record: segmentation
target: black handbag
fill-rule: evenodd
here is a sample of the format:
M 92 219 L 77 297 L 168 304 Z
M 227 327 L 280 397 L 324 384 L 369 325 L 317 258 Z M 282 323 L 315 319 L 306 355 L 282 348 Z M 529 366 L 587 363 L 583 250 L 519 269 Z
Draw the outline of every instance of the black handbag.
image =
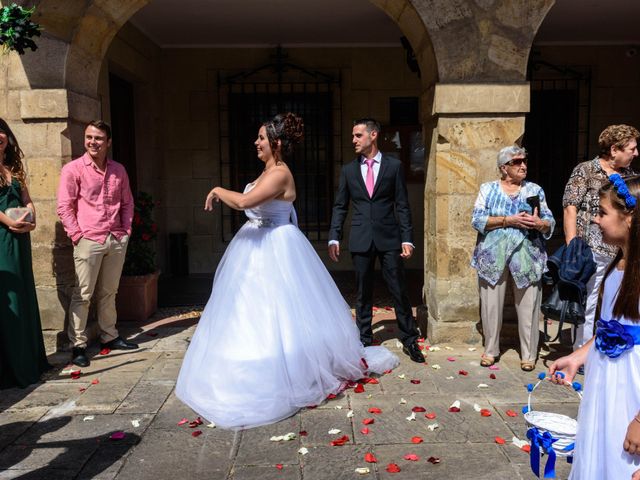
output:
M 582 302 L 572 299 L 563 300 L 562 298 L 579 298 L 580 294 L 576 296 L 569 294 L 567 296 L 566 285 L 564 289 L 561 281 L 555 284 L 550 295 L 541 303 L 541 310 L 545 318 L 544 327 L 545 338 L 548 338 L 546 319 L 555 320 L 559 322 L 557 336 L 549 341 L 553 342 L 557 340 L 561 334 L 564 322 L 572 324 L 572 344 L 575 342 L 577 327 L 585 322 L 585 308 Z

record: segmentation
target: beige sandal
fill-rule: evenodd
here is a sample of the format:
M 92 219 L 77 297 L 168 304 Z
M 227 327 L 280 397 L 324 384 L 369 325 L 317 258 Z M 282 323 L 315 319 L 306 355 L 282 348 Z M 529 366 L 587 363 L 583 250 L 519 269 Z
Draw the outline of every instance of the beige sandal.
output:
M 535 368 L 535 362 L 527 361 L 521 361 L 520 364 L 522 370 L 526 372 L 530 372 L 534 370 Z
M 495 364 L 496 360 L 496 358 L 490 355 L 486 354 L 482 354 L 480 364 L 483 367 L 489 367 Z

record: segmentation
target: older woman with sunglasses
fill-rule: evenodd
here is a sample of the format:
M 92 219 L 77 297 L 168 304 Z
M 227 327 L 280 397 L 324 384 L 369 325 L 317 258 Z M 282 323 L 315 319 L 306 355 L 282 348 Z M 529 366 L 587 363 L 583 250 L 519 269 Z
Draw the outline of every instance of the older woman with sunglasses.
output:
M 472 225 L 479 233 L 471 264 L 478 272 L 481 307 L 481 315 L 485 344 L 484 352 L 481 358 L 481 366 L 492 366 L 500 355 L 499 336 L 502 324 L 504 300 L 509 274 L 513 279 L 515 303 L 518 319 L 521 354 L 521 369 L 528 372 L 535 368 L 539 335 L 539 311 L 541 299 L 541 278 L 546 268 L 547 258 L 544 241 L 551 236 L 555 223 L 553 216 L 547 205 L 543 189 L 537 184 L 526 181 L 527 171 L 526 149 L 516 146 L 502 148 L 496 160 L 501 179 L 482 184 L 473 210 Z

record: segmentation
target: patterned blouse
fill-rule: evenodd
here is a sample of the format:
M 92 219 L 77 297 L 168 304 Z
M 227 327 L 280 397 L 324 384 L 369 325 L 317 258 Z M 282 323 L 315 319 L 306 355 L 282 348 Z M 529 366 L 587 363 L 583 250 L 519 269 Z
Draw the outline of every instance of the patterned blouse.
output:
M 565 188 L 563 199 L 563 208 L 573 205 L 577 208 L 576 231 L 577 236 L 583 238 L 593 251 L 601 255 L 613 258 L 617 252 L 617 247 L 605 243 L 602 239 L 600 228 L 593 221 L 599 210 L 599 189 L 608 182 L 608 175 L 602 168 L 598 156 L 592 160 L 580 163 L 574 169 Z M 634 171 L 630 168 L 625 168 L 619 172 L 622 177 L 633 175 Z
M 525 288 L 539 281 L 546 270 L 547 257 L 544 240 L 550 238 L 555 226 L 555 220 L 548 207 L 543 189 L 535 183 L 523 181 L 519 192 L 511 196 L 506 194 L 500 186 L 500 180 L 482 184 L 472 213 L 472 227 L 478 231 L 477 242 L 470 265 L 477 270 L 478 276 L 493 286 L 496 286 L 508 266 L 517 288 Z M 489 217 L 517 215 L 520 211 L 526 210 L 531 213 L 530 208 L 526 201 L 527 197 L 538 195 L 540 202 L 540 218 L 550 223 L 550 230 L 543 235 L 537 234 L 532 241 L 528 236 L 529 231 L 513 227 L 501 228 L 486 231 L 485 228 Z

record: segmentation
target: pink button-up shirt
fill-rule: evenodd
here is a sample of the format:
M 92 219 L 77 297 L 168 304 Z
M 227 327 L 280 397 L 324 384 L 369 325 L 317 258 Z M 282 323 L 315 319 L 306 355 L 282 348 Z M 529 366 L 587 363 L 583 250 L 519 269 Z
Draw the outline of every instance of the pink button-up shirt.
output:
M 103 244 L 110 233 L 119 240 L 126 234 L 130 236 L 134 208 L 134 204 L 127 173 L 123 165 L 107 158 L 106 168 L 104 172 L 100 171 L 87 152 L 83 156 L 68 163 L 62 168 L 58 192 L 57 212 L 67 234 L 75 244 L 83 237 Z

